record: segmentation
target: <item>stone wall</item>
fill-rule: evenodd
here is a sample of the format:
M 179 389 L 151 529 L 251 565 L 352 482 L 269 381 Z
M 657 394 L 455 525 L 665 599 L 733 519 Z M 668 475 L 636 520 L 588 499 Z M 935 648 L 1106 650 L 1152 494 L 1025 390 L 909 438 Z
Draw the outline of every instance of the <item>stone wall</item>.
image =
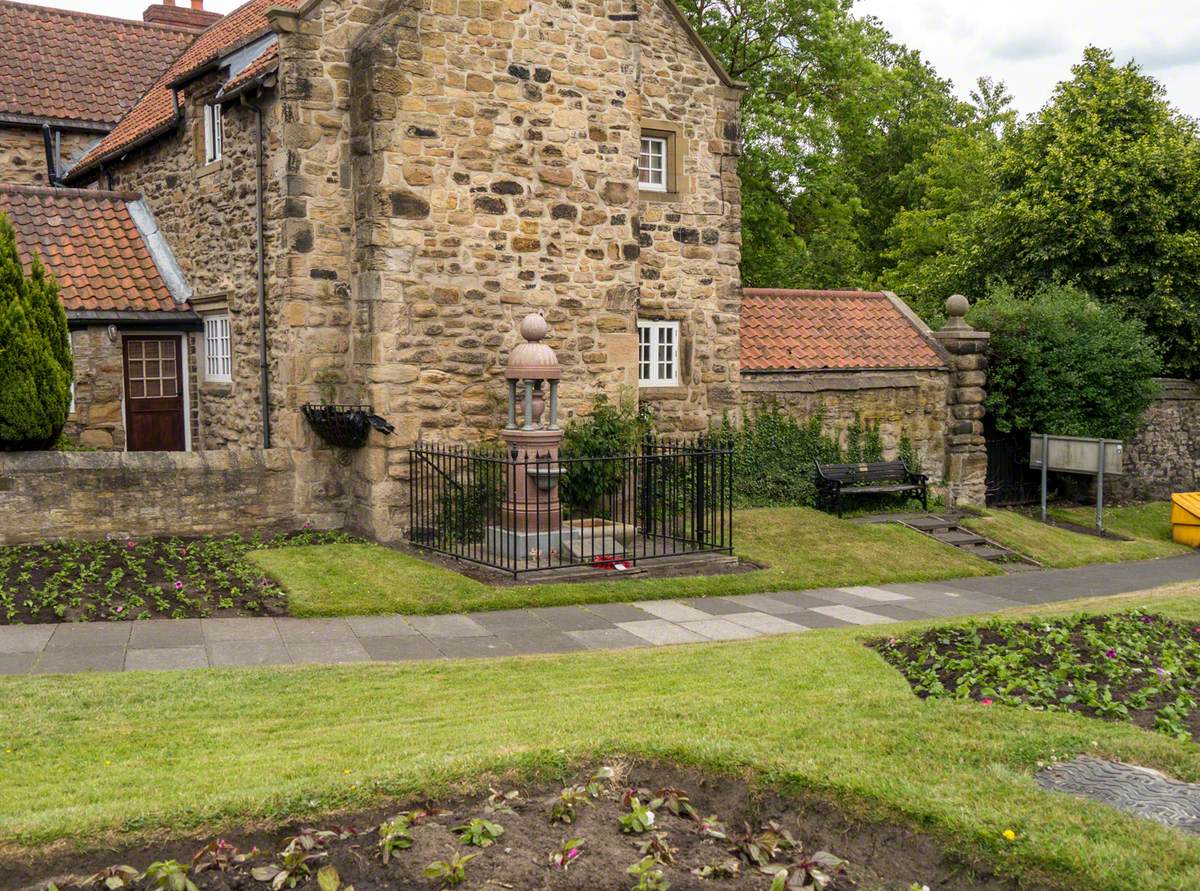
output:
M 123 358 L 121 341 L 109 339 L 105 325 L 71 330 L 71 344 L 74 363 L 75 411 L 71 414 L 63 433 L 72 441 L 87 448 L 122 451 L 125 447 L 125 424 L 123 412 Z
M 93 539 L 113 535 L 146 536 L 247 532 L 270 527 L 297 527 L 308 519 L 322 527 L 340 526 L 345 518 L 336 513 L 308 514 L 297 503 L 296 455 L 285 450 L 192 453 L 52 452 L 0 453 L 0 545 L 70 538 Z
M 41 129 L 16 127 L 0 124 L 0 182 L 27 185 L 47 185 L 47 172 L 44 140 Z M 60 163 L 65 167 L 99 139 L 101 134 L 61 131 Z
M 743 374 L 741 388 L 745 410 L 751 414 L 772 401 L 797 419 L 804 420 L 823 413 L 823 430 L 845 442 L 845 433 L 856 417 L 865 422 L 878 423 L 886 460 L 898 458 L 901 436 L 908 436 L 923 470 L 935 484 L 946 477 L 946 439 L 949 408 L 950 374 L 948 370 L 927 370 L 804 372 L 756 372 Z
M 1120 497 L 1144 499 L 1166 499 L 1174 492 L 1200 490 L 1200 383 L 1175 379 L 1163 379 L 1158 382 L 1161 388 L 1159 396 L 1144 414 L 1139 432 L 1127 445 L 1124 464 L 1126 472 L 1122 477 L 1106 479 L 1106 486 L 1112 485 L 1112 492 Z
M 206 166 L 203 154 L 202 106 L 218 88 L 216 78 L 206 78 L 191 85 L 181 101 L 185 121 L 178 133 L 159 140 L 108 170 L 113 188 L 143 194 L 194 292 L 196 308 L 201 312 L 228 309 L 231 329 L 232 383 L 208 382 L 199 374 L 197 398 L 199 432 L 192 445 L 198 449 L 253 448 L 262 447 L 257 280 L 255 166 L 257 161 L 255 112 L 239 103 L 230 103 L 224 111 L 223 159 Z M 278 421 L 285 395 L 281 377 L 286 360 L 286 339 L 279 329 L 278 303 L 268 301 L 268 318 L 272 421 Z M 278 178 L 266 177 L 269 206 L 266 243 L 268 252 L 278 252 L 277 228 L 279 199 Z M 264 130 L 278 142 L 277 103 L 270 99 L 264 106 Z

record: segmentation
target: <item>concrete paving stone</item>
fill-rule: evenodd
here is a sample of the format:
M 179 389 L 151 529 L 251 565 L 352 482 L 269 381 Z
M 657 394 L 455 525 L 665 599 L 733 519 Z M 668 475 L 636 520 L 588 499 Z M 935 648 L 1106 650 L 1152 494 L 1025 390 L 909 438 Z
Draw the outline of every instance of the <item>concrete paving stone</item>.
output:
M 831 606 L 813 608 L 812 612 L 833 617 L 855 625 L 887 624 L 896 621 L 891 617 L 845 605 L 829 605 Z
M 611 623 L 646 620 L 652 618 L 648 613 L 629 603 L 599 603 L 597 604 L 587 604 L 584 609 L 607 620 Z
M 825 629 L 843 627 L 848 627 L 851 623 L 810 609 L 805 612 L 796 616 L 808 629 Z
M 0 626 L 0 654 L 38 653 L 42 650 L 53 634 L 57 626 L 52 624 L 44 625 L 12 625 Z
M 352 640 L 319 640 L 293 641 L 285 644 L 293 664 L 334 664 L 369 661 L 370 657 L 362 642 L 357 639 Z
M 536 614 L 554 628 L 561 631 L 593 630 L 612 627 L 612 622 L 600 616 L 575 606 L 542 607 L 536 610 Z
M 722 597 L 714 596 L 710 597 L 701 597 L 682 599 L 678 602 L 704 613 L 709 616 L 716 616 L 745 611 L 745 607 Z
M 566 632 L 568 636 L 577 641 L 590 650 L 613 650 L 647 646 L 646 640 L 618 627 L 583 631 Z
M 125 671 L 144 670 L 169 670 L 207 667 L 209 663 L 205 647 L 201 646 L 157 647 L 130 649 L 126 652 Z
M 355 633 L 343 618 L 316 618 L 304 619 L 288 617 L 276 618 L 276 627 L 285 643 L 348 642 L 356 640 Z
M 418 632 L 400 615 L 380 615 L 376 616 L 352 616 L 345 619 L 354 634 L 360 638 L 373 637 L 386 637 L 417 636 Z
M 53 633 L 46 645 L 46 650 L 63 648 L 80 647 L 125 646 L 129 640 L 132 622 L 127 621 L 118 622 L 97 622 L 67 623 L 56 625 Z
M 436 643 L 440 650 L 449 658 L 487 658 L 514 655 L 517 651 L 509 642 L 493 636 L 479 637 L 439 638 Z
M 880 604 L 872 608 L 871 612 L 880 615 L 885 616 L 897 621 L 929 620 L 934 617 L 932 613 L 921 611 L 920 606 L 907 603 L 901 605 L 887 603 L 889 604 Z
M 849 586 L 837 590 L 878 603 L 897 602 L 911 599 L 908 595 L 891 591 L 883 588 L 870 586 Z
M 668 600 L 636 602 L 636 606 L 652 616 L 671 622 L 702 621 L 712 618 L 710 614 L 684 604 Z
M 137 649 L 148 648 L 175 648 L 196 646 L 203 647 L 204 637 L 200 619 L 158 619 L 133 622 L 128 647 Z
M 555 629 L 516 629 L 497 632 L 497 637 L 511 645 L 515 653 L 522 654 L 565 653 L 585 650 L 587 646 L 570 635 L 570 631 L 562 631 Z M 604 630 L 602 629 L 579 629 L 583 630 Z
M 440 659 L 445 657 L 441 651 L 427 639 L 419 635 L 405 635 L 394 637 L 367 637 L 361 639 L 361 643 L 371 659 L 377 661 L 406 661 Z
M 20 675 L 27 674 L 32 667 L 38 656 L 37 652 L 23 652 L 19 653 L 0 653 L 0 675 Z
M 240 667 L 270 665 L 291 664 L 291 658 L 281 639 L 273 640 L 238 640 L 210 642 L 208 646 L 210 664 L 214 667 Z
M 758 594 L 730 596 L 724 599 L 741 606 L 741 612 L 757 612 L 780 616 L 785 616 L 802 611 L 806 607 L 791 603 L 769 596 Z
M 274 618 L 264 617 L 236 617 L 234 618 L 208 618 L 202 620 L 201 624 L 206 643 L 211 644 L 229 642 L 258 641 L 263 642 L 270 641 L 281 642 Z
M 660 645 L 703 642 L 705 638 L 698 634 L 666 620 L 658 619 L 616 623 L 617 627 L 634 635 L 651 644 Z
M 747 639 L 759 636 L 760 632 L 728 620 L 721 618 L 711 618 L 706 620 L 686 622 L 680 623 L 681 627 L 712 640 L 736 640 Z
M 950 595 L 963 596 L 965 592 L 954 582 L 919 582 L 915 583 L 907 583 L 889 584 L 886 589 L 907 595 L 917 600 L 923 600 L 931 598 L 946 597 Z
M 481 612 L 471 613 L 467 616 L 494 634 L 508 631 L 542 629 L 549 630 L 551 626 L 539 615 L 541 610 L 517 609 L 489 612 Z
M 436 615 L 432 616 L 419 616 L 411 617 L 409 621 L 416 630 L 427 637 L 441 639 L 480 637 L 487 637 L 492 636 L 490 631 L 466 615 Z
M 56 649 L 48 649 L 42 652 L 31 670 L 35 674 L 92 672 L 118 672 L 123 669 L 125 657 L 125 647 L 121 645 L 101 645 L 99 646 L 69 646 Z
M 780 634 L 798 632 L 808 630 L 807 626 L 791 620 L 760 612 L 744 612 L 736 614 L 731 614 L 724 617 L 728 621 L 763 634 Z M 792 613 L 793 618 L 800 614 Z
M 807 609 L 817 606 L 828 605 L 844 601 L 844 593 L 837 589 L 826 588 L 801 591 L 793 591 L 771 592 L 765 595 L 768 599 L 803 609 Z

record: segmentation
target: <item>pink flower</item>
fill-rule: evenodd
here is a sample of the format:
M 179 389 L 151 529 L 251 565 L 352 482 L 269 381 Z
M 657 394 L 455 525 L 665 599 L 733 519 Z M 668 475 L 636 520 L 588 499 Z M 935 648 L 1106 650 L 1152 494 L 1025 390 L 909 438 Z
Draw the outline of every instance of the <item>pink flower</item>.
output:
M 188 555 L 188 549 L 185 547 L 180 549 L 180 556 L 185 557 Z
M 1109 648 L 1105 654 L 1106 658 L 1111 659 L 1115 659 L 1117 656 L 1115 649 Z
M 180 591 L 185 587 L 182 581 L 177 580 L 174 584 L 175 591 Z
M 136 542 L 132 540 L 127 540 L 126 545 L 127 549 L 131 550 L 136 548 Z
M 121 613 L 123 610 L 123 606 L 117 606 L 113 609 L 115 613 Z
M 993 704 L 993 700 L 985 696 L 981 701 L 981 705 L 989 706 Z

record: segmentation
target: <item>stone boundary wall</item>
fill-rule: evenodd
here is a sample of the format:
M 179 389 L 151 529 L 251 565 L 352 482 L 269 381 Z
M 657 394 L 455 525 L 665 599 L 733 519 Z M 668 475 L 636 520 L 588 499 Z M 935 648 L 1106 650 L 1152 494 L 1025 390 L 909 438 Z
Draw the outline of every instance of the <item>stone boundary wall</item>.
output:
M 1127 444 L 1125 455 L 1125 476 L 1111 480 L 1113 493 L 1122 498 L 1167 499 L 1174 492 L 1200 490 L 1200 383 L 1177 379 L 1159 379 L 1161 392 L 1145 413 L 1139 433 Z
M 908 435 L 923 470 L 935 485 L 941 483 L 946 475 L 946 437 L 949 418 L 950 372 L 946 369 L 901 370 L 743 372 L 741 377 L 742 403 L 748 414 L 772 401 L 801 422 L 823 411 L 825 433 L 840 435 L 844 443 L 844 433 L 858 415 L 863 422 L 878 422 L 885 458 L 896 459 L 901 436 Z
M 112 535 L 147 536 L 243 533 L 274 527 L 297 527 L 308 521 L 321 528 L 345 526 L 344 502 L 320 497 L 321 487 L 317 480 L 305 482 L 297 474 L 297 453 L 282 449 L 262 451 L 156 452 L 40 452 L 0 453 L 0 545 L 64 539 L 97 539 Z M 319 511 L 305 510 L 305 504 L 323 504 Z

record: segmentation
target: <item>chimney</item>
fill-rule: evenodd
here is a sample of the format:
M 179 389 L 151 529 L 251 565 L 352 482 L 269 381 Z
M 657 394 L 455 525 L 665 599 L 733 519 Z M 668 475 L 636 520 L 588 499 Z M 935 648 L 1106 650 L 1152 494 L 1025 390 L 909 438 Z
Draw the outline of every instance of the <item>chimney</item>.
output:
M 143 12 L 143 21 L 156 24 L 181 28 L 198 32 L 204 30 L 223 17 L 218 13 L 205 11 L 203 0 L 190 0 L 190 8 L 176 5 L 176 0 L 163 0 L 150 6 Z

